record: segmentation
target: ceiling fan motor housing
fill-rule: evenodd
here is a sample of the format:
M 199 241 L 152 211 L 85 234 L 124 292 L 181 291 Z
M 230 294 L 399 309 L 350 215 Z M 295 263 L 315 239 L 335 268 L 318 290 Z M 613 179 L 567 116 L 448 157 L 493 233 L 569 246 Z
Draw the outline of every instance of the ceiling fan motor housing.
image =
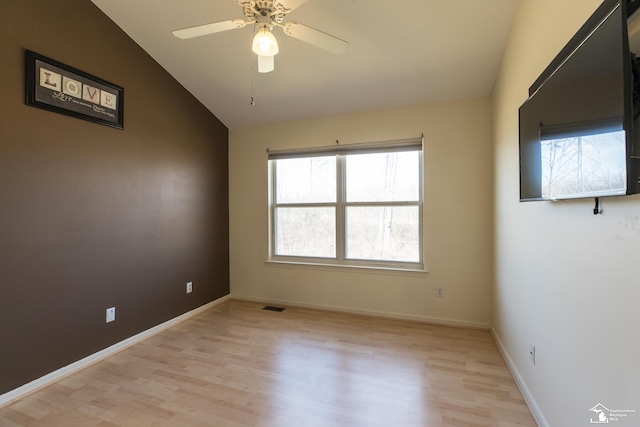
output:
M 285 17 L 286 13 L 290 11 L 283 6 L 276 0 L 240 1 L 236 0 L 243 8 L 243 12 L 246 17 L 250 19 L 256 19 L 262 17 L 268 18 L 278 23 L 282 23 Z

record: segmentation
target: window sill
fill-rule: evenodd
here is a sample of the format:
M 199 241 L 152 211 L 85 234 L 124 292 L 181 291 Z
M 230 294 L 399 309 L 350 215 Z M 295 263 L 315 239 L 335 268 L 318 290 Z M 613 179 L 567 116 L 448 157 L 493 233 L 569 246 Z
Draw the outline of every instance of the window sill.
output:
M 427 274 L 429 270 L 423 269 L 416 269 L 396 267 L 380 266 L 370 266 L 358 265 L 340 264 L 322 263 L 293 261 L 268 260 L 264 264 L 273 267 L 287 267 L 313 269 L 324 270 L 335 270 L 356 271 L 366 273 L 383 273 L 409 275 L 423 276 Z

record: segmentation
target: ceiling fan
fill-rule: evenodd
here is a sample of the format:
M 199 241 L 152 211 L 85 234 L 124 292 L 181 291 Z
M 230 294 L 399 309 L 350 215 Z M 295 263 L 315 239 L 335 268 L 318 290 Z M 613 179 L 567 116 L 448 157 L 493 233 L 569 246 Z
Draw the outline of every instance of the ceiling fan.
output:
M 247 20 L 235 19 L 207 24 L 173 31 L 174 36 L 183 39 L 187 39 L 229 30 L 243 28 L 250 24 L 255 24 L 256 30 L 252 45 L 252 51 L 258 55 L 258 71 L 263 74 L 274 70 L 274 56 L 280 51 L 272 31 L 273 27 L 281 27 L 285 34 L 292 37 L 337 55 L 344 53 L 348 46 L 348 42 L 318 30 L 294 21 L 283 22 L 286 15 L 309 0 L 234 0 L 240 5 Z

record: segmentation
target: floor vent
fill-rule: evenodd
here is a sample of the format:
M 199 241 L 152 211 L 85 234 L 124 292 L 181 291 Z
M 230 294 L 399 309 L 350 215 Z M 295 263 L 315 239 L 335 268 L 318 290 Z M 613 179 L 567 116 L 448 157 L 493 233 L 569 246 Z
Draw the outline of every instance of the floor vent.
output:
M 272 306 L 266 306 L 262 309 L 265 310 L 279 312 L 281 312 L 285 310 L 285 308 Z

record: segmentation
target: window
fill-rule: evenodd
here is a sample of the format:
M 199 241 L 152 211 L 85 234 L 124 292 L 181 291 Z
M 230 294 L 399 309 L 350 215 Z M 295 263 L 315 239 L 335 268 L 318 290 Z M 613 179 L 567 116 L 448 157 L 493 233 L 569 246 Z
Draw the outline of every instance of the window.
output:
M 270 188 L 270 260 L 278 261 L 415 269 L 422 269 L 422 139 L 337 147 L 327 150 L 269 152 Z

